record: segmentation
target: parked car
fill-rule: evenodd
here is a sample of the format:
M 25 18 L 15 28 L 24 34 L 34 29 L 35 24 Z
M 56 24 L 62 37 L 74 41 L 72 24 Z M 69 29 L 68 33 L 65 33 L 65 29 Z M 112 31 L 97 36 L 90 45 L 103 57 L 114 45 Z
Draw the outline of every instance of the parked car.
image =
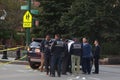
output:
M 41 49 L 40 51 L 41 41 L 44 39 L 34 39 L 30 44 L 28 50 L 27 55 L 28 53 L 28 58 L 29 64 L 32 69 L 38 69 L 40 67 L 41 61 Z

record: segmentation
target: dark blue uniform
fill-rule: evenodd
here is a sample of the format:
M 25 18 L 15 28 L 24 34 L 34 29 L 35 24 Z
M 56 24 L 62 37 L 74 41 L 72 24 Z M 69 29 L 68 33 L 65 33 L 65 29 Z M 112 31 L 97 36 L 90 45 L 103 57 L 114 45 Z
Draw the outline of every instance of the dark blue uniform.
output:
M 82 53 L 81 47 L 81 43 L 79 42 L 74 42 L 71 46 L 71 47 L 70 51 L 71 55 L 81 56 L 81 51 Z
M 57 40 L 55 40 L 52 45 L 51 48 L 52 55 L 51 60 L 51 76 L 55 76 L 55 66 L 57 66 L 57 73 L 60 78 L 61 74 L 61 70 L 62 58 L 64 54 L 65 49 L 65 45 L 63 41 L 59 39 Z
M 41 44 L 42 44 L 41 47 L 42 52 L 44 53 L 45 63 L 45 67 L 47 74 L 48 74 L 50 70 L 49 70 L 51 58 L 51 53 L 50 48 L 51 50 L 51 45 L 52 41 L 51 40 L 47 41 L 49 40 L 43 40 Z
M 94 61 L 95 71 L 96 72 L 93 72 L 98 74 L 99 72 L 99 64 L 100 52 L 100 46 L 99 45 L 95 46 L 95 48 L 93 54 Z
M 83 43 L 82 46 L 82 69 L 84 73 L 86 73 L 90 74 L 91 72 L 91 59 L 92 53 L 92 49 L 91 45 L 87 43 Z
M 66 49 L 63 55 L 62 60 L 62 74 L 65 75 L 66 75 L 66 73 L 69 67 L 68 68 L 69 64 L 69 57 L 68 48 L 67 41 L 64 41 L 65 45 L 66 48 L 64 49 Z

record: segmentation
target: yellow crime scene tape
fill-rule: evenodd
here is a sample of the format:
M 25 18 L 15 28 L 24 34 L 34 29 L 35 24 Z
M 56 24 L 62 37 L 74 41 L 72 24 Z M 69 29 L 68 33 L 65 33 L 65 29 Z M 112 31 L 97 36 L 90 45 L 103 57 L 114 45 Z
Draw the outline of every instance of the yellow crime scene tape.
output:
M 20 60 L 25 58 L 27 55 L 24 55 L 24 56 L 19 59 L 19 60 L 15 60 L 4 63 L 0 63 L 0 66 L 7 65 L 5 64 L 10 64 L 14 62 L 18 62 Z
M 5 64 L 10 64 L 14 62 L 18 62 L 18 61 L 27 57 L 27 55 L 24 55 L 24 56 L 17 60 L 10 61 L 5 63 L 0 63 L 0 66 L 7 65 Z M 18 49 L 19 48 L 24 48 L 26 46 L 19 46 L 21 47 L 10 48 L 2 50 L 0 50 L 0 52 L 7 51 L 13 51 Z
M 21 47 L 9 48 L 2 50 L 0 50 L 0 52 L 7 51 L 11 51 L 15 50 L 19 48 L 24 48 L 26 46 L 21 46 Z

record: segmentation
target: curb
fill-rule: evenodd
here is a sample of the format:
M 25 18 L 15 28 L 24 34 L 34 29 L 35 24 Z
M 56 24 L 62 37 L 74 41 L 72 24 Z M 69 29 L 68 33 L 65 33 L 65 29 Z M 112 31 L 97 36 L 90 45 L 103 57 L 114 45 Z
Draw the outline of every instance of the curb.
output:
M 106 58 L 100 59 L 99 63 L 100 61 L 100 64 L 105 65 L 120 65 L 120 58 L 118 57 L 114 57 L 112 58 Z

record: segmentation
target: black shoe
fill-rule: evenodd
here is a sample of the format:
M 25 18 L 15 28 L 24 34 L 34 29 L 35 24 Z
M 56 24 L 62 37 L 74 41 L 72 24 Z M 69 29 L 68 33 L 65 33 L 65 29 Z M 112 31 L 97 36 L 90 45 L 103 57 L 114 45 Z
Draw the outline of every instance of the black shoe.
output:
M 88 72 L 88 76 L 89 75 L 92 73 Z
M 49 76 L 49 71 L 48 70 L 45 71 L 47 76 L 48 74 Z M 51 75 L 51 74 L 50 73 L 50 75 Z
M 18 60 L 18 58 L 15 58 L 15 60 Z
M 66 73 L 62 73 L 62 75 L 68 75 Z
M 97 72 L 91 72 L 94 74 L 100 74 Z
M 55 77 L 55 75 L 53 74 L 51 74 L 50 77 Z
M 61 75 L 58 75 L 58 77 L 61 77 Z
M 86 74 L 86 72 L 82 72 L 82 74 Z

